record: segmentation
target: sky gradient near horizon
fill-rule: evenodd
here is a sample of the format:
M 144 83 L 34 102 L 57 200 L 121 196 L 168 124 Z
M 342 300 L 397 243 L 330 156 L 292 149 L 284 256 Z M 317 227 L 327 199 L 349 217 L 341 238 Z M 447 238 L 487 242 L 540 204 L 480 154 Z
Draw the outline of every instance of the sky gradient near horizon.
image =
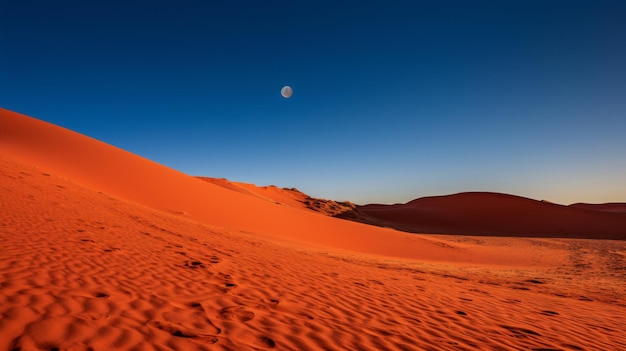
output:
M 470 191 L 502 192 L 566 204 L 574 202 L 626 202 L 626 1 L 310 1 L 106 1 L 28 1 L 0 2 L 0 106 L 80 132 L 189 174 L 224 178 L 263 185 L 293 186 L 313 196 L 364 203 L 397 203 L 424 196 Z M 283 85 L 293 86 L 294 96 L 285 100 L 279 93 Z

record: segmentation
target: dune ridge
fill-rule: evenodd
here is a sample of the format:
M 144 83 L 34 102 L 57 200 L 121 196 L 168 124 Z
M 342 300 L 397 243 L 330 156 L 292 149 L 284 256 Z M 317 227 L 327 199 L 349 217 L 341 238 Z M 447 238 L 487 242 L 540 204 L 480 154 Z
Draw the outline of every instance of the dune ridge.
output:
M 222 178 L 198 177 L 200 179 L 208 182 L 234 191 L 253 196 L 275 203 L 296 208 L 315 212 L 329 216 L 334 216 L 354 210 L 357 206 L 350 202 L 338 202 L 333 200 L 314 198 L 306 194 L 295 188 L 280 188 L 274 185 L 266 186 L 258 186 L 254 184 L 230 181 Z

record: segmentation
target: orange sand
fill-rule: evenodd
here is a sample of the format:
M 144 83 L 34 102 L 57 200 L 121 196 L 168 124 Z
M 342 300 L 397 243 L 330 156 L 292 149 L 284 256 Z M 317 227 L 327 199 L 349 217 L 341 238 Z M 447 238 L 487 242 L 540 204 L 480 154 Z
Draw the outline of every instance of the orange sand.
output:
M 606 240 L 506 238 L 409 234 L 333 218 L 237 192 L 186 175 L 76 133 L 5 110 L 0 110 L 0 350 L 384 350 L 625 350 L 626 242 Z
M 234 182 L 221 178 L 197 177 L 200 179 L 227 189 L 259 198 L 273 203 L 309 211 L 320 213 L 329 216 L 334 216 L 355 210 L 356 206 L 349 202 L 337 202 L 332 200 L 313 198 L 295 188 L 279 188 L 273 185 L 267 186 L 258 186 L 253 184 L 238 182 Z

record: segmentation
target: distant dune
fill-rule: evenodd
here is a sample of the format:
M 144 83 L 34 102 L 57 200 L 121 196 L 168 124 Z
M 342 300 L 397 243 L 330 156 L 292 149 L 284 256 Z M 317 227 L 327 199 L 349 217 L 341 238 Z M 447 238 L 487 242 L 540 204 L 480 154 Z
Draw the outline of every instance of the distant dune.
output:
M 549 204 L 502 194 L 474 193 L 419 199 L 404 205 L 356 207 L 352 204 L 312 198 L 295 189 L 257 186 L 220 179 L 197 179 L 78 133 L 0 108 L 0 350 L 22 351 L 39 350 L 105 351 L 110 350 L 244 350 L 444 350 L 622 350 L 626 342 L 623 319 L 626 314 L 626 241 L 411 234 L 331 217 L 345 215 L 381 222 L 383 217 L 395 226 L 426 224 L 428 228 L 500 231 L 513 235 L 528 235 L 529 228 L 565 228 L 561 221 L 567 219 L 592 231 L 597 238 L 608 232 L 620 214 Z
M 440 233 L 474 235 L 583 238 L 626 240 L 626 213 L 619 213 L 620 206 L 596 205 L 578 205 L 566 206 L 505 194 L 482 192 L 469 192 L 451 195 L 419 198 L 405 204 L 387 205 L 367 205 L 358 207 L 356 212 L 377 219 L 379 224 L 407 231 L 423 233 Z
M 580 208 L 598 211 L 618 213 L 626 213 L 626 203 L 608 203 L 600 204 L 578 203 L 568 205 L 571 207 Z

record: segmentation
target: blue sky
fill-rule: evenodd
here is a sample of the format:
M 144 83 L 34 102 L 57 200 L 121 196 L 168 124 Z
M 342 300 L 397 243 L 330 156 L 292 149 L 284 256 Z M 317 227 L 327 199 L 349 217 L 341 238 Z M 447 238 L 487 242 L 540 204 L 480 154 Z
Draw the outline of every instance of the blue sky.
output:
M 626 1 L 331 1 L 106 1 L 24 1 L 0 2 L 0 106 L 75 130 L 184 172 L 259 184 L 298 188 L 314 196 L 364 203 L 402 203 L 417 197 L 468 191 L 497 191 L 561 203 L 626 201 Z M 280 87 L 289 84 L 295 91 L 291 100 L 280 97 Z

